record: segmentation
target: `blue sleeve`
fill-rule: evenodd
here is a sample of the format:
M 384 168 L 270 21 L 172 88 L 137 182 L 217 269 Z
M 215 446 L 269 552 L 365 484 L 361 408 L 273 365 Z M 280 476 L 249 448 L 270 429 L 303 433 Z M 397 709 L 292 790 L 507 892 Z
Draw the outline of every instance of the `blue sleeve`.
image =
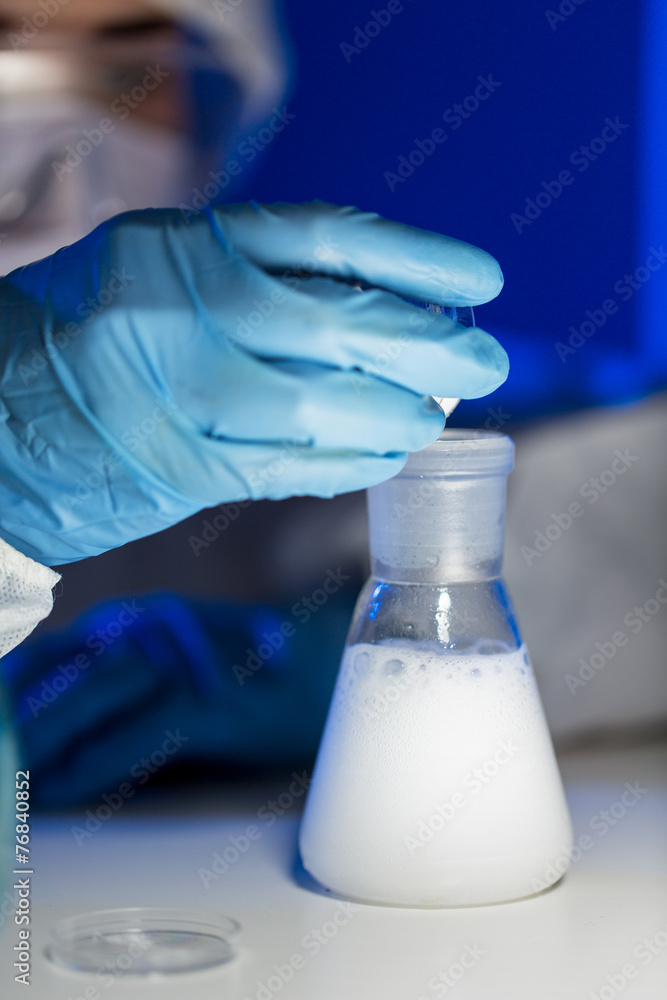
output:
M 288 608 L 231 605 L 215 602 L 193 602 L 171 593 L 104 603 L 74 622 L 66 631 L 27 641 L 2 661 L 15 713 L 23 762 L 32 774 L 35 799 L 42 804 L 58 806 L 93 798 L 127 783 L 135 790 L 172 766 L 212 766 L 219 772 L 296 766 L 314 758 L 338 666 L 352 607 L 349 596 L 335 595 L 328 600 L 326 613 L 309 613 L 303 606 Z

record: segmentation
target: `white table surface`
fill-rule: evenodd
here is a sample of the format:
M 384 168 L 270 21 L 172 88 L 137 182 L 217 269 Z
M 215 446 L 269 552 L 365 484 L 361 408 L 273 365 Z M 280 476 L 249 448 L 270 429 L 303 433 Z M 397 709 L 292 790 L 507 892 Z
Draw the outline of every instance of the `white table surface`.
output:
M 622 993 L 624 1000 L 661 1000 L 667 993 L 667 916 L 667 755 L 665 745 L 655 744 L 634 749 L 572 753 L 560 759 L 577 838 L 587 832 L 595 842 L 557 888 L 522 902 L 486 907 L 428 911 L 360 905 L 316 953 L 311 934 L 331 922 L 341 903 L 305 885 L 295 874 L 299 801 L 271 827 L 257 818 L 257 809 L 289 786 L 290 779 L 189 795 L 147 791 L 129 802 L 79 847 L 73 838 L 71 826 L 82 822 L 81 813 L 35 818 L 33 837 L 33 958 L 30 988 L 13 983 L 12 948 L 17 936 L 12 926 L 0 935 L 0 998 L 32 997 L 36 1000 L 117 1000 L 191 998 L 195 1000 L 268 1000 L 274 996 L 291 1000 L 421 1000 L 450 995 L 459 1000 L 609 1000 Z M 101 908 L 133 905 L 161 905 L 212 909 L 235 917 L 243 925 L 238 958 L 216 970 L 153 980 L 126 976 L 106 986 L 87 975 L 61 972 L 43 957 L 51 925 L 62 916 Z M 197 872 L 250 824 L 258 825 L 262 833 L 245 854 L 206 889 Z M 626 782 L 637 782 L 648 791 L 604 834 L 592 831 L 590 820 L 619 800 Z M 481 956 L 454 985 L 435 988 L 434 978 L 454 965 L 467 945 Z M 295 954 L 302 955 L 303 965 L 283 987 L 267 992 L 260 986 Z M 623 984 L 620 969 L 631 962 L 637 974 Z M 653 941 L 654 955 L 641 942 Z

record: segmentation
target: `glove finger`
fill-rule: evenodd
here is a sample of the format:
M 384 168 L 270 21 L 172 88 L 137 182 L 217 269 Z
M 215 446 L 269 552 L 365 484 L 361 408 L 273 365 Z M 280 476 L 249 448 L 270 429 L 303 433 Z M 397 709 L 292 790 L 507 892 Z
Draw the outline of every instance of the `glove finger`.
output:
M 292 496 L 308 495 L 327 497 L 363 489 L 389 479 L 400 471 L 407 460 L 407 452 L 382 455 L 369 454 L 350 449 L 316 449 L 286 443 L 269 451 L 263 446 L 218 442 L 224 455 L 223 464 L 226 469 L 231 461 L 236 469 L 242 469 L 247 495 L 254 498 L 283 499 Z
M 200 379 L 197 393 L 184 397 L 183 408 L 207 435 L 238 441 L 261 442 L 290 441 L 319 448 L 344 449 L 381 454 L 389 452 L 418 451 L 434 441 L 444 428 L 444 414 L 430 396 L 421 395 L 364 373 L 295 362 L 271 363 L 238 353 L 217 375 L 209 369 L 205 381 Z
M 278 272 L 288 269 L 297 269 L 366 283 L 411 298 L 442 304 L 466 306 L 484 304 L 499 295 L 504 280 L 498 262 L 487 252 L 462 241 L 385 219 L 376 214 L 319 202 L 302 204 L 239 204 L 213 210 L 213 218 L 226 239 L 250 259 L 265 269 Z
M 223 347 L 223 363 L 230 337 L 258 356 L 299 359 L 346 368 L 359 367 L 422 394 L 474 398 L 490 392 L 505 380 L 509 366 L 505 352 L 492 337 L 478 329 L 466 330 L 442 315 L 431 313 L 402 301 L 397 296 L 377 289 L 361 293 L 344 283 L 327 278 L 298 279 L 293 276 L 280 280 L 265 272 L 236 249 L 221 246 L 221 236 L 203 218 L 190 227 L 172 219 L 172 226 L 165 226 L 163 213 L 157 213 L 152 230 L 148 225 L 151 218 L 146 212 L 126 215 L 122 229 L 124 253 L 137 254 L 137 246 L 143 245 L 144 265 L 132 271 L 143 278 L 125 290 L 121 309 L 109 311 L 107 321 L 115 320 L 114 351 L 94 349 L 81 354 L 79 384 L 97 384 L 90 374 L 90 365 L 99 365 L 103 381 L 109 380 L 108 365 L 121 367 L 128 361 L 120 348 L 124 326 L 130 340 L 146 321 L 160 336 L 156 342 L 168 370 L 167 382 L 184 377 L 196 365 L 196 386 L 216 368 L 213 345 Z M 153 273 L 146 256 L 151 248 L 178 257 L 179 281 L 161 281 L 148 288 L 144 277 Z M 68 364 L 77 365 L 76 352 L 68 352 Z M 146 239 L 157 232 L 159 241 Z
M 289 441 L 275 442 L 246 442 L 201 436 L 194 445 L 190 436 L 188 450 L 180 449 L 172 460 L 165 454 L 159 454 L 159 463 L 151 468 L 180 493 L 191 499 L 197 508 L 247 499 L 282 499 L 296 495 L 309 495 L 325 497 L 366 488 L 386 480 L 399 472 L 407 459 L 407 452 L 378 455 L 352 449 L 317 448 Z
M 465 328 L 445 316 L 421 309 L 377 288 L 363 293 L 330 278 L 313 278 L 285 283 L 245 263 L 235 266 L 235 295 L 246 307 L 231 320 L 228 302 L 220 302 L 220 286 L 213 271 L 197 275 L 198 294 L 205 301 L 213 320 L 225 334 L 219 342 L 228 348 L 230 341 L 260 357 L 296 359 L 345 368 L 359 368 L 370 375 L 379 376 L 420 394 L 474 398 L 490 393 L 505 381 L 510 365 L 505 351 L 493 337 L 479 328 Z

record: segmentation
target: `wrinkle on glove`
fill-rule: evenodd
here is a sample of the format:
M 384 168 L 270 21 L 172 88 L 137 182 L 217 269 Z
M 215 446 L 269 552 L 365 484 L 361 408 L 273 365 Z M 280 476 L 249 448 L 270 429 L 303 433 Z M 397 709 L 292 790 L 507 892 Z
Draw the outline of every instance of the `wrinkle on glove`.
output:
M 195 213 L 158 208 L 126 213 L 105 222 L 84 239 L 0 279 L 0 454 L 0 537 L 45 565 L 57 565 L 94 555 L 177 522 L 204 507 L 251 498 L 279 499 L 294 495 L 330 496 L 371 486 L 398 473 L 410 451 L 428 446 L 442 430 L 445 417 L 429 396 L 474 398 L 490 392 L 506 379 L 509 364 L 501 346 L 484 330 L 463 328 L 446 316 L 426 312 L 400 298 L 470 305 L 487 301 L 499 293 L 503 277 L 493 257 L 468 244 L 346 208 L 316 202 L 302 205 L 236 205 Z M 374 287 L 361 295 L 348 282 Z

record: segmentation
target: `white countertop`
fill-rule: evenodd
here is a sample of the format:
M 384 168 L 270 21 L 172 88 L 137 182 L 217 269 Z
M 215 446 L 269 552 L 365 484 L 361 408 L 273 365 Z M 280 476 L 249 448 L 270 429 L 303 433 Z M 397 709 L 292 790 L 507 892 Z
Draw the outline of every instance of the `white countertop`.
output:
M 28 996 L 43 1000 L 134 1000 L 140 998 L 211 1000 L 269 1000 L 276 995 L 287 1000 L 421 1000 L 450 995 L 459 1000 L 610 1000 L 621 992 L 625 1000 L 658 1000 L 667 994 L 667 747 L 656 744 L 635 749 L 573 753 L 560 758 L 577 839 L 586 834 L 588 846 L 565 879 L 552 890 L 522 902 L 485 907 L 426 911 L 368 906 L 347 909 L 339 901 L 308 886 L 295 864 L 300 799 L 271 825 L 257 815 L 260 808 L 289 787 L 291 779 L 180 796 L 153 791 L 131 800 L 79 846 L 70 829 L 82 823 L 81 813 L 36 817 L 33 829 L 32 927 L 34 950 L 30 992 L 13 981 L 12 952 L 17 930 L 10 924 L 0 936 L 0 994 L 4 1000 Z M 219 969 L 155 980 L 126 976 L 107 985 L 87 975 L 61 972 L 43 957 L 50 925 L 66 915 L 105 907 L 160 905 L 211 909 L 233 916 L 243 925 L 238 958 Z M 213 853 L 230 845 L 229 837 L 242 835 L 250 823 L 261 833 L 225 872 L 204 887 L 199 868 L 211 869 Z M 626 782 L 645 790 L 630 808 L 618 806 Z M 302 958 L 288 983 L 277 975 L 295 954 Z M 611 825 L 600 817 L 603 809 L 619 815 Z M 460 975 L 459 957 L 467 950 L 469 967 Z

